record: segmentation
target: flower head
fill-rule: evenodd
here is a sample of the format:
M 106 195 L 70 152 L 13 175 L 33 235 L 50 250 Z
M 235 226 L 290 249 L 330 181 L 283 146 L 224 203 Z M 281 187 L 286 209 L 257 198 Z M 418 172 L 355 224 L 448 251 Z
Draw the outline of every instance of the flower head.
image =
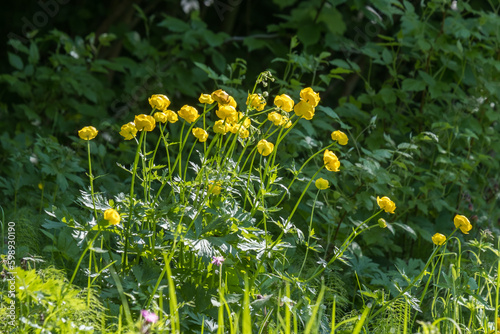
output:
M 230 131 L 232 127 L 230 124 L 226 123 L 222 120 L 217 120 L 219 121 L 216 121 L 213 127 L 214 132 L 217 133 L 224 135 L 229 131 Z
M 209 94 L 201 94 L 199 98 L 199 102 L 203 104 L 212 104 L 214 101 L 211 95 Z
M 95 127 L 91 126 L 87 126 L 78 131 L 78 134 L 81 139 L 87 140 L 91 140 L 95 138 L 97 136 L 98 132 Z
M 331 151 L 327 149 L 324 154 L 324 164 L 327 170 L 335 172 L 339 172 L 340 162 L 337 156 Z
M 152 108 L 162 111 L 168 110 L 167 109 L 170 104 L 170 101 L 167 96 L 166 96 L 162 94 L 156 94 L 151 96 L 148 100 Z
M 460 228 L 460 229 L 464 234 L 468 234 L 468 233 L 472 228 L 472 226 L 468 218 L 462 215 L 456 215 L 454 218 L 454 224 L 456 228 Z
M 250 107 L 258 111 L 262 111 L 264 108 L 266 104 L 266 100 L 264 98 L 261 94 L 249 94 L 247 98 L 246 104 Z
M 138 131 L 134 123 L 132 122 L 130 122 L 125 124 L 121 127 L 121 131 L 118 133 L 123 136 L 125 140 L 130 140 L 135 137 Z
M 229 105 L 220 105 L 216 113 L 219 118 L 224 119 L 232 117 L 237 117 L 237 112 L 235 108 Z
M 381 198 L 377 196 L 377 203 L 381 209 L 388 213 L 394 214 L 394 210 L 396 209 L 396 205 L 395 204 L 389 197 L 385 196 Z
M 315 185 L 318 189 L 323 190 L 328 189 L 329 187 L 329 181 L 325 179 L 321 178 L 320 178 L 315 181 Z
M 142 130 L 147 131 L 152 131 L 155 127 L 156 123 L 154 118 L 149 115 L 141 114 L 135 116 L 134 122 L 137 129 L 137 130 L 142 131 Z
M 263 139 L 259 141 L 257 145 L 257 149 L 260 154 L 264 156 L 269 156 L 267 155 L 271 154 L 274 149 L 274 144 L 267 141 L 268 140 Z
M 440 233 L 437 233 L 433 235 L 432 238 L 433 243 L 439 246 L 444 244 L 446 240 L 446 236 Z
M 287 112 L 291 112 L 294 106 L 294 102 L 289 96 L 285 94 L 282 94 L 275 97 L 274 104 L 279 108 Z
M 108 221 L 111 225 L 116 225 L 120 223 L 121 219 L 120 214 L 115 210 L 111 208 L 112 209 L 107 209 L 104 213 L 104 219 Z
M 312 88 L 308 87 L 301 90 L 300 95 L 301 99 L 313 107 L 317 106 L 320 100 L 319 93 L 314 92 Z
M 170 110 L 166 110 L 165 113 L 167 115 L 167 119 L 169 123 L 174 123 L 178 121 L 178 116 L 174 111 Z
M 213 256 L 212 264 L 216 265 L 217 266 L 221 266 L 222 264 L 225 260 L 225 258 L 221 256 Z
M 312 105 L 302 100 L 294 107 L 294 112 L 299 116 L 306 119 L 306 120 L 310 120 L 314 117 L 315 109 Z
M 343 132 L 339 130 L 335 130 L 337 131 L 332 132 L 331 136 L 332 140 L 336 141 L 341 145 L 345 145 L 348 143 L 348 139 L 347 135 Z
M 218 89 L 211 94 L 212 99 L 220 104 L 229 104 L 230 102 L 230 98 L 229 94 L 222 90 L 223 89 Z
M 204 129 L 200 128 L 193 128 L 192 131 L 193 135 L 201 142 L 205 142 L 207 140 L 208 136 L 208 134 Z
M 179 110 L 178 114 L 179 116 L 189 123 L 191 123 L 197 119 L 199 115 L 197 110 L 193 107 L 188 105 L 185 105 Z
M 153 312 L 152 312 L 145 310 L 141 310 L 141 314 L 145 321 L 151 323 L 155 323 L 158 321 L 159 317 Z
M 218 195 L 221 193 L 221 186 L 219 182 L 215 183 L 214 181 L 210 181 L 209 183 L 208 192 L 209 194 Z
M 156 122 L 166 123 L 168 121 L 168 117 L 166 113 L 164 112 L 155 112 L 153 116 Z
M 378 220 L 378 225 L 382 228 L 386 228 L 387 226 L 387 221 L 386 223 L 385 219 L 381 218 L 379 219 Z
M 268 120 L 272 122 L 275 126 L 279 126 L 281 125 L 283 121 L 283 117 L 280 113 L 276 112 L 273 111 L 268 114 Z

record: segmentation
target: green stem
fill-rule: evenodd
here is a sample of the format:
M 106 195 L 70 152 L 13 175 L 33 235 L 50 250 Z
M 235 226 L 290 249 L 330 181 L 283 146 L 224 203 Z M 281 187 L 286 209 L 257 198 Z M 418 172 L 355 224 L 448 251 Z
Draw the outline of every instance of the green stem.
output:
M 315 206 L 320 190 L 318 189 L 313 203 L 310 221 L 308 232 L 307 246 L 306 251 L 302 265 L 297 276 L 299 278 L 305 265 L 307 259 L 308 253 L 310 246 L 310 242 L 312 227 L 313 217 Z
M 95 202 L 94 189 L 93 181 L 94 179 L 92 172 L 91 158 L 90 149 L 90 140 L 87 140 L 88 152 L 89 172 L 89 176 L 91 188 L 91 196 L 93 204 L 94 213 L 94 217 L 96 220 L 97 222 L 97 214 Z

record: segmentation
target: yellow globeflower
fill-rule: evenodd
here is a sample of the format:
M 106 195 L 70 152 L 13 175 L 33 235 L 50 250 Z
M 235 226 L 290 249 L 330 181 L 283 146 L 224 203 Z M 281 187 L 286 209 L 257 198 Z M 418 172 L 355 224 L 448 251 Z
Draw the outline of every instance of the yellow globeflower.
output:
M 218 117 L 224 120 L 224 119 L 233 117 L 236 118 L 238 114 L 235 108 L 229 105 L 220 105 L 216 113 Z
M 274 149 L 274 144 L 269 142 L 266 140 L 263 139 L 259 141 L 257 145 L 257 149 L 260 154 L 264 156 L 269 156 L 267 155 L 271 154 Z
M 247 98 L 246 104 L 251 108 L 255 109 L 258 111 L 262 111 L 264 108 L 266 104 L 266 100 L 264 98 L 261 94 L 249 94 Z
M 324 164 L 327 170 L 335 172 L 339 172 L 340 162 L 337 157 L 332 151 L 326 150 L 325 150 L 324 157 Z
M 394 214 L 394 210 L 396 209 L 396 205 L 395 204 L 389 197 L 385 196 L 381 198 L 377 196 L 377 203 L 381 209 L 388 213 Z
M 244 139 L 249 137 L 249 131 L 245 128 L 241 128 L 238 135 L 239 135 L 240 138 Z
M 168 121 L 168 117 L 166 113 L 164 112 L 155 112 L 153 116 L 156 122 L 166 123 Z
M 294 106 L 294 102 L 289 96 L 285 94 L 282 94 L 275 97 L 274 104 L 281 109 L 287 112 L 291 112 Z
M 275 126 L 279 126 L 281 125 L 283 121 L 283 117 L 280 113 L 276 112 L 272 111 L 274 112 L 269 113 L 268 116 L 268 120 L 272 122 Z
M 197 110 L 193 107 L 188 105 L 184 105 L 179 111 L 178 114 L 179 116 L 189 123 L 191 123 L 195 121 L 197 119 L 199 115 Z
M 230 102 L 230 98 L 229 94 L 222 90 L 223 89 L 218 89 L 211 94 L 212 99 L 218 103 L 221 104 L 227 104 Z
M 121 127 L 121 131 L 118 133 L 123 136 L 125 140 L 130 140 L 135 137 L 138 131 L 134 123 L 132 122 L 128 122 L 130 123 L 125 124 Z
M 151 116 L 143 114 L 139 114 L 141 115 L 136 115 L 135 118 L 134 122 L 137 129 L 137 130 L 141 131 L 143 130 L 148 131 L 152 131 L 155 127 L 156 123 L 154 118 Z
M 223 120 L 219 120 L 215 122 L 213 129 L 215 133 L 218 133 L 224 135 L 229 131 L 233 128 L 232 127 L 230 124 L 226 123 L 225 124 Z
M 444 234 L 437 233 L 433 235 L 432 238 L 433 243 L 439 246 L 444 244 L 446 240 L 446 236 L 442 235 Z
M 468 218 L 462 215 L 456 215 L 454 218 L 454 224 L 456 228 L 460 228 L 460 229 L 464 234 L 468 234 L 468 233 L 472 228 L 472 226 L 469 221 Z
M 192 131 L 193 135 L 201 142 L 205 142 L 207 140 L 208 136 L 208 134 L 204 129 L 200 128 L 193 128 Z
M 219 182 L 215 183 L 213 182 L 215 181 L 210 181 L 210 186 L 209 184 L 208 192 L 209 194 L 218 195 L 221 193 L 221 187 Z
M 212 104 L 214 101 L 211 95 L 209 94 L 201 94 L 199 98 L 199 102 L 203 104 Z
M 332 140 L 336 141 L 341 145 L 345 145 L 348 143 L 348 139 L 347 135 L 343 132 L 339 130 L 332 132 L 331 136 Z
M 170 104 L 170 101 L 167 96 L 166 96 L 162 94 L 157 94 L 153 95 L 148 99 L 150 104 L 152 108 L 162 111 L 168 110 L 167 109 Z
M 116 225 L 120 223 L 121 219 L 120 215 L 116 210 L 112 209 L 107 209 L 104 213 L 104 219 L 108 221 L 111 225 Z
M 329 187 L 329 181 L 325 179 L 321 178 L 320 178 L 315 181 L 315 185 L 318 189 L 323 190 L 328 189 Z
M 288 117 L 284 116 L 282 116 L 282 124 L 281 124 L 283 127 L 288 129 L 289 128 L 292 126 L 292 122 L 290 121 Z
M 170 110 L 166 110 L 165 113 L 167 115 L 167 119 L 169 123 L 174 123 L 178 121 L 178 116 L 174 111 Z
M 314 116 L 315 110 L 313 106 L 308 103 L 304 101 L 300 101 L 294 108 L 294 112 L 299 116 L 306 119 L 307 120 L 311 120 Z
M 98 132 L 95 127 L 91 126 L 87 126 L 78 131 L 78 134 L 81 139 L 87 140 L 91 140 L 95 138 L 97 136 Z
M 317 106 L 320 100 L 319 93 L 314 92 L 312 88 L 308 87 L 301 90 L 300 95 L 301 99 L 309 104 L 313 107 Z

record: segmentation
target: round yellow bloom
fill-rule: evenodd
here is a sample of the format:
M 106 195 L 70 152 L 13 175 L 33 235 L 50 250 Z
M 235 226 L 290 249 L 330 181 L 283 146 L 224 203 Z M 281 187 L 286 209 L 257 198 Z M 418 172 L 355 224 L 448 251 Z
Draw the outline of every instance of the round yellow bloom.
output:
M 340 162 L 337 157 L 332 151 L 328 150 L 325 150 L 324 157 L 324 164 L 327 170 L 335 172 L 339 172 Z
M 219 108 L 222 105 L 227 105 L 231 106 L 236 109 L 237 108 L 237 104 L 235 100 L 232 96 L 229 96 L 229 102 L 226 104 L 219 103 Z
M 472 226 L 469 221 L 468 218 L 462 215 L 456 215 L 454 218 L 454 224 L 456 228 L 460 228 L 460 229 L 464 234 L 468 234 L 468 233 L 472 228 Z
M 261 94 L 249 94 L 247 98 L 247 102 L 246 103 L 249 107 L 257 110 L 258 111 L 262 111 L 264 108 L 266 104 L 266 100 L 264 98 Z
M 152 131 L 155 127 L 156 123 L 154 118 L 151 116 L 143 114 L 139 114 L 141 115 L 136 115 L 134 121 L 137 130 L 141 131 L 143 130 L 148 131 Z
M 171 102 L 166 95 L 161 94 L 156 94 L 151 96 L 148 100 L 152 108 L 162 111 L 166 111 Z
M 168 117 L 166 113 L 164 112 L 155 112 L 153 116 L 156 122 L 166 123 L 168 121 Z
M 294 108 L 294 112 L 299 116 L 306 119 L 306 120 L 310 120 L 313 118 L 315 111 L 314 107 L 308 103 L 304 101 L 300 101 Z
M 437 233 L 433 235 L 432 238 L 433 243 L 439 246 L 444 244 L 446 240 L 446 236 L 442 235 L 444 234 Z
M 91 126 L 87 126 L 78 131 L 78 134 L 81 139 L 87 140 L 91 140 L 95 138 L 97 136 L 98 132 L 95 127 Z
M 193 107 L 188 105 L 184 105 L 179 111 L 178 114 L 179 116 L 189 123 L 191 123 L 196 120 L 199 116 L 198 111 Z
M 318 189 L 323 190 L 328 189 L 329 187 L 329 181 L 325 179 L 321 178 L 320 178 L 315 181 L 315 185 Z
M 107 209 L 104 213 L 104 219 L 108 221 L 111 225 L 116 225 L 120 223 L 121 219 L 120 215 L 116 210 L 112 209 Z
M 263 139 L 259 141 L 257 145 L 257 149 L 260 154 L 264 156 L 269 156 L 267 155 L 271 154 L 274 149 L 274 144 L 269 142 L 266 140 Z
M 205 142 L 207 140 L 208 136 L 208 134 L 204 129 L 200 128 L 193 128 L 192 131 L 193 135 L 201 142 Z
M 212 99 L 218 103 L 221 104 L 229 104 L 230 102 L 230 98 L 229 94 L 222 90 L 223 89 L 218 89 L 211 94 Z
M 288 117 L 284 116 L 282 116 L 282 124 L 281 124 L 283 127 L 288 129 L 289 128 L 292 126 L 292 122 L 290 121 Z
M 45 189 L 44 188 L 43 182 L 42 184 L 41 181 L 38 185 L 38 188 L 41 190 Z
M 214 101 L 211 95 L 209 94 L 201 94 L 199 98 L 199 102 L 203 104 L 212 104 Z
M 348 143 L 348 139 L 347 135 L 343 132 L 339 130 L 335 130 L 337 131 L 332 132 L 331 136 L 332 140 L 336 141 L 341 145 L 345 145 Z
M 245 128 L 246 128 L 250 127 L 251 123 L 251 122 L 250 118 L 246 117 L 246 119 L 244 115 L 242 112 L 240 112 L 233 114 L 226 118 L 226 123 L 227 122 L 230 124 L 236 124 L 240 122 L 244 117 L 245 119 L 242 123 Z
M 312 88 L 308 87 L 301 90 L 300 95 L 301 99 L 309 104 L 313 107 L 317 106 L 320 100 L 319 93 L 314 92 Z
M 238 114 L 235 108 L 229 105 L 220 105 L 216 113 L 219 118 L 224 119 L 232 117 L 236 118 Z
M 249 132 L 246 128 L 242 128 L 241 130 L 240 128 L 239 134 L 238 134 L 240 138 L 244 139 L 249 137 Z
M 215 183 L 212 181 L 210 181 L 210 186 L 209 184 L 208 192 L 209 194 L 218 195 L 221 193 L 221 188 L 220 183 Z
M 125 140 L 130 140 L 135 137 L 138 131 L 134 123 L 132 122 L 128 122 L 130 123 L 125 124 L 121 127 L 121 131 L 118 133 L 123 136 Z
M 291 112 L 294 106 L 294 102 L 289 96 L 285 94 L 282 94 L 275 97 L 274 104 L 281 109 L 287 112 Z
M 379 220 L 378 218 L 378 223 L 379 227 L 384 228 L 388 227 L 387 226 L 387 221 L 386 223 L 385 219 L 381 218 Z
M 385 196 L 381 198 L 377 196 L 377 203 L 381 209 L 388 213 L 394 214 L 394 210 L 396 209 L 396 205 L 395 204 L 389 197 Z
M 268 114 L 268 120 L 272 122 L 275 126 L 279 126 L 281 125 L 283 120 L 283 116 L 279 113 L 274 111 Z
M 215 133 L 218 133 L 224 135 L 229 131 L 233 128 L 232 127 L 230 124 L 226 123 L 225 124 L 223 120 L 219 120 L 215 122 L 213 129 Z
M 165 113 L 167 116 L 167 118 L 168 122 L 173 123 L 177 122 L 178 120 L 178 116 L 174 111 L 170 110 L 166 110 Z

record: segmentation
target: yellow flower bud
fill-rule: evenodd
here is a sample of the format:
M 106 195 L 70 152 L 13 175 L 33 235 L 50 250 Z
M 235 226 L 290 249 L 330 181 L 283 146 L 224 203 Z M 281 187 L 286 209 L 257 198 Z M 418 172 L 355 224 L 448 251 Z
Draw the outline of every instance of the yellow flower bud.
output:
M 141 114 L 135 116 L 134 122 L 137 129 L 137 130 L 142 131 L 142 130 L 147 131 L 152 131 L 155 127 L 156 123 L 154 118 L 149 115 Z
M 387 223 L 386 223 L 385 219 L 381 218 L 379 219 L 378 220 L 378 224 L 381 228 L 385 228 L 387 227 Z
M 257 145 L 257 149 L 260 154 L 264 156 L 269 156 L 267 155 L 271 154 L 274 149 L 274 144 L 269 142 L 266 140 L 263 139 L 259 141 Z
M 268 114 L 268 120 L 272 122 L 275 126 L 277 126 L 281 125 L 283 120 L 283 116 L 277 112 L 274 112 L 274 111 Z
M 332 140 L 336 141 L 341 145 L 345 145 L 348 143 L 348 139 L 347 135 L 343 132 L 339 130 L 332 132 L 331 136 Z
M 437 233 L 433 235 L 432 238 L 433 243 L 439 246 L 444 244 L 446 240 L 446 236 L 442 235 L 444 234 Z
M 262 95 L 258 94 L 249 94 L 247 98 L 247 102 L 245 103 L 249 106 L 248 107 L 258 110 L 256 111 L 262 111 L 264 108 L 266 104 L 266 101 Z
M 456 215 L 454 218 L 454 224 L 456 228 L 460 228 L 460 229 L 464 234 L 468 234 L 468 233 L 472 228 L 472 226 L 468 218 L 462 215 Z
M 215 122 L 213 129 L 215 133 L 218 133 L 224 135 L 229 131 L 233 128 L 232 127 L 230 124 L 226 123 L 225 124 L 223 120 L 219 120 Z
M 38 185 L 38 188 L 41 190 L 45 189 L 44 188 L 43 182 L 42 184 L 41 181 Z
M 301 99 L 313 107 L 317 106 L 320 100 L 319 93 L 314 92 L 312 88 L 308 87 L 301 90 L 300 95 Z
M 201 94 L 199 98 L 199 102 L 203 104 L 210 104 L 214 103 L 214 101 L 211 95 L 209 94 Z
M 224 120 L 224 119 L 232 117 L 236 118 L 237 117 L 237 113 L 235 108 L 229 105 L 220 105 L 216 113 L 218 117 Z
M 179 110 L 178 114 L 179 116 L 189 123 L 191 123 L 195 121 L 199 116 L 198 111 L 193 107 L 186 105 L 185 105 Z
M 193 128 L 192 131 L 193 135 L 201 142 L 205 142 L 207 140 L 208 136 L 208 134 L 204 129 L 200 128 Z
M 307 120 L 311 120 L 314 116 L 315 110 L 313 106 L 308 103 L 304 101 L 300 101 L 294 108 L 294 112 L 299 116 L 306 119 Z
M 329 187 L 329 181 L 325 179 L 321 178 L 320 178 L 315 181 L 315 185 L 318 189 L 323 190 L 328 189 Z
M 108 221 L 111 225 L 116 225 L 120 223 L 121 219 L 120 215 L 116 210 L 112 209 L 107 209 L 104 213 L 104 219 Z
M 87 126 L 78 131 L 78 134 L 81 139 L 87 140 L 91 140 L 95 138 L 97 136 L 98 132 L 95 127 L 91 126 Z
M 168 110 L 164 112 L 167 116 L 167 119 L 169 123 L 174 123 L 178 121 L 178 116 L 175 112 L 171 110 Z
M 154 95 L 153 95 L 148 99 L 150 104 L 152 108 L 162 111 L 168 110 L 167 109 L 170 104 L 170 101 L 167 96 L 160 94 L 156 94 Z
M 121 131 L 118 133 L 123 136 L 125 140 L 130 140 L 135 137 L 138 131 L 134 123 L 132 122 L 128 122 L 130 123 L 125 124 L 121 127 Z
M 282 94 L 275 97 L 274 104 L 279 108 L 287 112 L 291 112 L 294 106 L 294 102 L 289 96 L 285 94 Z
M 214 181 L 210 181 L 210 184 L 208 189 L 208 193 L 211 194 L 216 195 L 220 195 L 221 191 L 221 188 L 220 183 L 214 183 Z
M 381 198 L 377 196 L 377 203 L 381 209 L 388 213 L 394 214 L 394 210 L 396 209 L 396 205 L 395 204 L 389 197 L 385 196 Z

